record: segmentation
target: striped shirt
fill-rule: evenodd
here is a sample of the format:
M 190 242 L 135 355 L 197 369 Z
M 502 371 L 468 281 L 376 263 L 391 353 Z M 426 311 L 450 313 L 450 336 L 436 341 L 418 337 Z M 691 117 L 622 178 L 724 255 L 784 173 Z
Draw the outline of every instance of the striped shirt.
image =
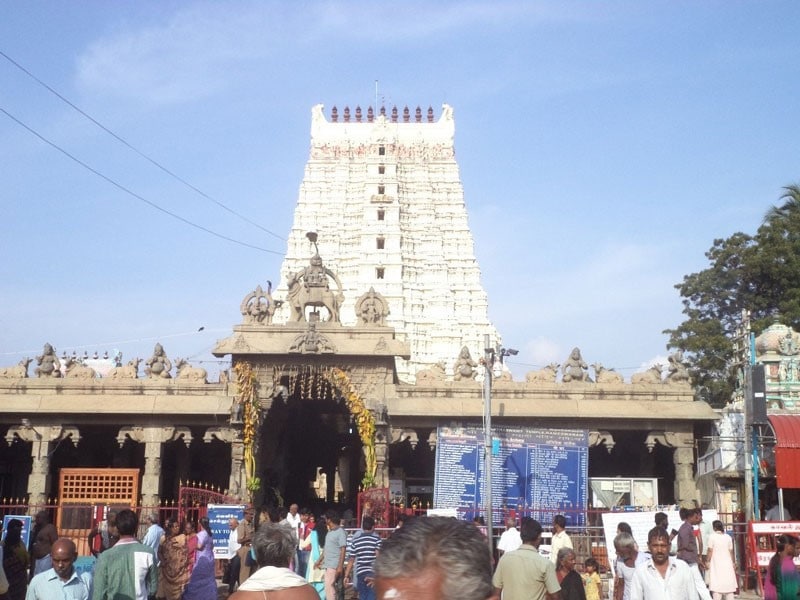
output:
M 369 576 L 373 576 L 373 565 L 379 549 L 381 545 L 381 538 L 375 533 L 358 532 L 351 537 L 348 541 L 346 555 L 347 561 L 355 557 L 355 573 L 357 577 Z

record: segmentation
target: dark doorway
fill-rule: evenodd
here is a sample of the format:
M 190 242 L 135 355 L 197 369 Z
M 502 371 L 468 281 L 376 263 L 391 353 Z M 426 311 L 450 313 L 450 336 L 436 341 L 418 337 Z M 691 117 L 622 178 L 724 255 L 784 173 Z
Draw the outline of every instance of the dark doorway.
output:
M 261 429 L 259 455 L 262 503 L 268 505 L 297 503 L 302 506 L 312 506 L 329 503 L 354 503 L 362 476 L 361 445 L 356 426 L 343 399 L 337 395 L 323 375 L 317 373 L 282 381 L 289 393 L 277 395 L 265 416 Z

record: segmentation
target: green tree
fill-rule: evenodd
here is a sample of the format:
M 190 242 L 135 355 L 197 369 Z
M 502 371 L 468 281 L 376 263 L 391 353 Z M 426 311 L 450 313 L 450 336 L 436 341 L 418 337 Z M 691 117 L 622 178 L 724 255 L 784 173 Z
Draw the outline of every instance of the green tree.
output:
M 759 332 L 769 325 L 778 313 L 785 324 L 797 328 L 800 323 L 800 185 L 784 187 L 783 205 L 771 207 L 754 237 L 740 231 L 725 239 L 716 239 L 706 255 L 710 263 L 708 268 L 684 277 L 683 281 L 675 286 L 683 299 L 685 319 L 678 327 L 664 331 L 670 335 L 668 347 L 683 349 L 695 385 L 700 391 L 700 395 L 716 406 L 722 406 L 729 400 L 736 381 L 737 358 L 734 354 L 733 341 L 743 310 L 750 310 L 753 331 Z

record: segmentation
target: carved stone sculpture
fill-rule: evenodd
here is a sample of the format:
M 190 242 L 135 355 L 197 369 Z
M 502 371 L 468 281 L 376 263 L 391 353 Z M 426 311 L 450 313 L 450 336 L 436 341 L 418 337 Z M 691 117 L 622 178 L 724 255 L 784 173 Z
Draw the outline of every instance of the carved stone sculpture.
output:
M 0 368 L 0 378 L 9 378 L 20 379 L 28 377 L 28 366 L 33 360 L 29 358 L 23 358 L 17 365 L 9 367 Z
M 663 383 L 662 378 L 662 370 L 663 366 L 660 364 L 655 364 L 645 371 L 644 372 L 634 373 L 631 378 L 631 384 L 638 385 L 659 384 Z
M 625 382 L 623 376 L 612 368 L 606 368 L 599 362 L 591 365 L 595 372 L 595 382 L 599 384 L 606 384 L 610 383 L 615 384 L 620 384 Z
M 460 352 L 458 358 L 454 364 L 453 372 L 454 372 L 454 381 L 469 380 L 473 380 L 476 375 L 476 368 L 478 365 L 472 358 L 469 350 L 467 346 L 464 346 Z
M 385 320 L 389 313 L 388 303 L 385 298 L 371 287 L 369 291 L 363 295 L 356 301 L 355 310 L 359 325 L 368 326 L 385 326 Z
M 425 369 L 419 370 L 416 375 L 416 380 L 417 384 L 423 383 L 438 382 L 444 381 L 446 376 L 445 363 L 441 361 Z
M 72 379 L 85 379 L 83 380 L 94 379 L 97 377 L 96 371 L 91 367 L 83 365 L 76 359 L 71 357 L 67 359 L 66 364 L 65 362 L 66 373 L 65 377 Z
M 787 331 L 785 336 L 779 340 L 778 345 L 781 354 L 788 356 L 792 356 L 797 355 L 800 350 L 794 337 L 794 333 L 791 329 Z
M 689 383 L 690 379 L 689 371 L 683 362 L 683 352 L 679 350 L 668 356 L 668 372 L 666 378 L 666 382 L 675 384 L 678 383 L 682 384 Z
M 241 304 L 240 308 L 244 323 L 271 324 L 276 311 L 284 302 L 280 300 L 274 300 L 271 295 L 272 285 L 270 281 L 268 281 L 267 291 L 263 290 L 260 285 L 252 292 L 245 296 Z
M 156 343 L 153 354 L 146 362 L 145 372 L 150 379 L 165 378 L 171 378 L 170 371 L 172 367 L 172 363 L 167 356 L 165 351 L 160 343 Z
M 526 383 L 555 383 L 560 365 L 561 364 L 553 362 L 541 369 L 526 373 Z
M 193 367 L 184 359 L 176 359 L 176 380 L 207 383 L 207 372 L 205 368 Z
M 288 279 L 287 301 L 292 311 L 291 320 L 297 322 L 306 321 L 305 312 L 306 307 L 323 307 L 327 309 L 329 316 L 327 323 L 340 323 L 340 316 L 339 311 L 344 298 L 342 291 L 342 285 L 336 274 L 324 266 L 320 256 L 317 252 L 310 260 L 309 266 L 292 275 Z M 330 290 L 329 277 L 337 284 L 337 291 Z
M 138 370 L 139 364 L 143 361 L 139 358 L 134 358 L 128 362 L 126 366 L 118 366 L 111 369 L 106 377 L 110 379 L 134 379 L 138 378 Z
M 580 349 L 576 346 L 572 351 L 562 367 L 562 380 L 565 383 L 580 382 L 591 382 L 588 371 L 588 365 L 582 358 Z
M 41 378 L 54 377 L 61 377 L 61 373 L 60 369 L 61 365 L 53 347 L 49 343 L 45 343 L 43 351 L 43 354 L 36 357 L 37 365 L 35 372 L 36 376 Z
M 336 351 L 334 346 L 327 337 L 317 332 L 315 323 L 308 324 L 308 329 L 304 334 L 297 336 L 286 352 L 293 353 L 313 354 L 326 353 L 333 353 Z

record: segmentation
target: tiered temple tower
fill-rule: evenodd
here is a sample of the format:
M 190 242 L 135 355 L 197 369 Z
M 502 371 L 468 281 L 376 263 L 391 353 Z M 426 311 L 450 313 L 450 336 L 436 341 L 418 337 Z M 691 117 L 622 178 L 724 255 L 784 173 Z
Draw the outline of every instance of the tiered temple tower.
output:
M 425 116 L 418 106 L 412 115 L 407 107 L 399 114 L 395 107 L 388 116 L 384 107 L 376 116 L 371 106 L 364 115 L 359 107 L 351 114 L 349 107 L 340 114 L 335 106 L 327 119 L 320 104 L 312 108 L 311 145 L 276 296 L 285 298 L 288 278 L 305 267 L 315 250 L 305 235 L 312 230 L 318 234 L 319 251 L 327 267 L 339 274 L 345 298 L 341 313 L 342 324 L 355 324 L 354 303 L 364 291 L 373 288 L 388 300 L 390 311 L 386 324 L 396 329 L 398 337 L 411 345 L 411 360 L 398 360 L 397 367 L 401 380 L 413 382 L 417 370 L 442 361 L 449 373 L 462 347 L 467 346 L 476 360 L 483 355 L 484 334 L 490 334 L 492 343 L 499 342 L 496 330 L 487 317 L 487 296 L 482 286 L 454 151 L 454 123 L 452 107 L 444 105 L 438 121 L 429 107 Z M 288 319 L 289 309 L 285 305 L 275 317 L 278 322 Z

